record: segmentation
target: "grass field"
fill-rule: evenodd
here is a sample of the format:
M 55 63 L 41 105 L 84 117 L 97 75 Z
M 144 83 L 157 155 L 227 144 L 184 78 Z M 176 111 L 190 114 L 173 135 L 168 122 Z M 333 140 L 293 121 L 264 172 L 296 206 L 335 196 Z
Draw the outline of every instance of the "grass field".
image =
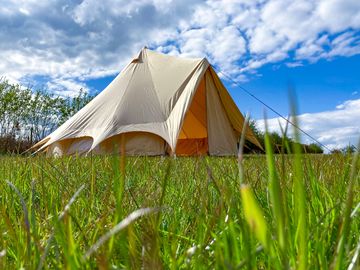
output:
M 285 269 L 359 269 L 360 229 L 360 205 L 359 164 L 353 156 L 335 155 L 303 155 L 276 156 L 269 155 L 245 156 L 240 167 L 236 158 L 143 158 L 100 157 L 47 159 L 43 157 L 0 157 L 0 269 L 93 269 L 121 269 L 125 268 L 140 269 Z

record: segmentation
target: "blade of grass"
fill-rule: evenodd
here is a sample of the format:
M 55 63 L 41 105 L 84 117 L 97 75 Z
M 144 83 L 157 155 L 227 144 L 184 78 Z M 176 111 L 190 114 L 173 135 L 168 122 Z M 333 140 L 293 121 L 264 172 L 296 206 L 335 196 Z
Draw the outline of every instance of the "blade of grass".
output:
M 248 115 L 247 113 L 244 121 L 243 128 L 241 134 L 239 143 L 238 156 L 238 163 L 239 175 L 240 185 L 245 183 L 244 175 L 243 162 L 243 151 L 245 143 L 246 133 L 246 131 L 250 117 L 249 113 Z
M 351 270 L 355 269 L 356 265 L 355 265 L 359 257 L 360 249 L 360 241 L 359 241 L 355 251 L 354 254 L 354 255 L 347 269 L 347 270 Z
M 106 234 L 99 238 L 97 242 L 92 246 L 89 249 L 83 256 L 83 260 L 87 260 L 94 253 L 98 250 L 100 246 L 104 244 L 106 242 L 116 234 L 128 226 L 136 220 L 141 217 L 161 210 L 161 208 L 143 208 L 134 211 L 119 223 L 116 225 L 109 231 Z
M 271 208 L 274 218 L 274 223 L 276 227 L 277 237 L 282 255 L 281 255 L 283 263 L 283 268 L 288 268 L 288 263 L 286 253 L 288 246 L 287 240 L 285 218 L 284 207 L 284 200 L 281 188 L 280 181 L 276 169 L 275 161 L 271 144 L 270 139 L 268 132 L 267 122 L 265 120 L 265 130 L 266 128 L 265 137 L 265 146 L 266 152 L 267 166 L 269 174 L 269 189 L 271 204 L 272 202 Z
M 294 175 L 293 192 L 295 207 L 295 215 L 294 219 L 296 223 L 296 239 L 298 251 L 297 258 L 297 267 L 299 270 L 303 270 L 307 269 L 308 259 L 308 229 L 306 205 L 306 199 L 304 183 L 304 178 L 302 164 L 302 157 L 301 153 L 302 151 L 300 143 L 300 135 L 298 129 L 294 127 L 295 143 L 293 144 L 294 160 Z M 289 95 L 290 94 L 291 113 L 292 112 L 294 126 L 298 126 L 298 123 L 296 115 L 297 110 L 295 94 L 290 87 Z
M 264 216 L 261 209 L 258 204 L 252 192 L 250 187 L 244 184 L 241 188 L 241 195 L 244 213 L 245 218 L 247 222 L 251 229 L 254 233 L 265 249 L 269 249 L 269 244 L 268 240 L 269 240 L 268 230 Z

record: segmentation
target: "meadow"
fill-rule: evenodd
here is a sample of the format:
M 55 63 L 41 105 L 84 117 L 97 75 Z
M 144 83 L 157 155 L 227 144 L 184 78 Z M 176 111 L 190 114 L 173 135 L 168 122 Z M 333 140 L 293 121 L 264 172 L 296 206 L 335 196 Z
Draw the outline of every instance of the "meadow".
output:
M 191 157 L 126 157 L 111 156 L 69 157 L 54 159 L 38 156 L 31 157 L 9 156 L 0 157 L 0 269 L 223 269 L 359 269 L 360 233 L 360 207 L 359 162 L 356 155 L 312 155 L 308 154 L 274 155 L 269 150 L 266 155 L 246 155 L 241 158 Z

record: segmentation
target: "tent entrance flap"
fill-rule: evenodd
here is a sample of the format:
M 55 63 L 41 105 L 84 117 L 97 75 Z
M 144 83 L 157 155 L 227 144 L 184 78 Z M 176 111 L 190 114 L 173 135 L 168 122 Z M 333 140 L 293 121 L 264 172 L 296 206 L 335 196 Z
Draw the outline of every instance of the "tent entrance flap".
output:
M 177 143 L 176 150 L 176 155 L 202 155 L 208 153 L 208 139 L 207 120 L 206 97 L 206 90 L 205 79 L 203 78 L 200 83 L 194 95 L 191 105 L 186 114 L 179 136 Z

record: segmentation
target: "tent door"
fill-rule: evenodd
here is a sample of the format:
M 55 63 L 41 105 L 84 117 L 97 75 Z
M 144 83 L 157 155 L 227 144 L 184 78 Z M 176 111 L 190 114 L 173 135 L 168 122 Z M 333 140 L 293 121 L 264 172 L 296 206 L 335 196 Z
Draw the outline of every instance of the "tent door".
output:
M 207 121 L 206 98 L 206 93 L 205 76 L 199 84 L 198 88 L 196 91 L 189 109 L 186 114 L 184 121 L 178 140 L 176 148 L 176 155 L 181 155 L 185 156 L 192 155 L 203 155 L 208 153 L 208 138 Z

